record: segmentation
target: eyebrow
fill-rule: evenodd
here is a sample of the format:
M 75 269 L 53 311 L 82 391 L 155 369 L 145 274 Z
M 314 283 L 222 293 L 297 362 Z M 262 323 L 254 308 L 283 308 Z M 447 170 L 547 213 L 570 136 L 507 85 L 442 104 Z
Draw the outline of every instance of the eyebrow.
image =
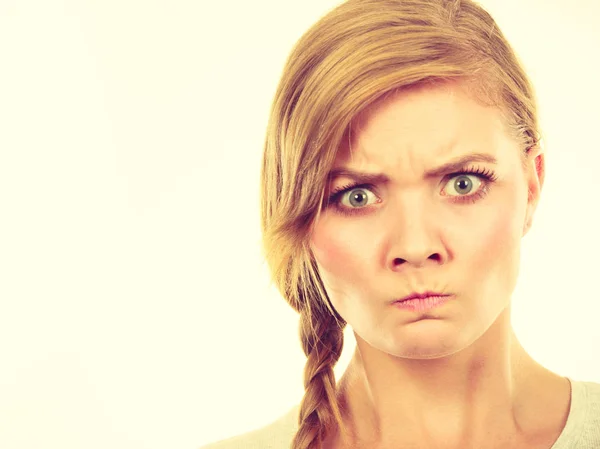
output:
M 483 162 L 493 164 L 497 164 L 497 159 L 492 155 L 484 153 L 473 153 L 458 157 L 440 166 L 426 172 L 424 177 L 428 178 L 437 177 L 448 173 L 457 172 L 464 169 L 466 165 L 476 162 Z M 347 177 L 359 182 L 376 184 L 388 182 L 389 178 L 384 174 L 380 173 L 368 173 L 356 171 L 342 167 L 331 170 L 328 176 L 328 180 L 331 181 L 339 177 Z

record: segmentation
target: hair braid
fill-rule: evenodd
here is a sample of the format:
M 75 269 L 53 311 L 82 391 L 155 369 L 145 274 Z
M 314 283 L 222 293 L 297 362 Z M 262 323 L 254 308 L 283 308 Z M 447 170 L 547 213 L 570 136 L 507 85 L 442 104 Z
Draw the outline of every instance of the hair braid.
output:
M 300 334 L 303 350 L 307 357 L 304 373 L 304 381 L 305 393 L 301 403 L 298 421 L 299 427 L 292 444 L 292 449 L 320 449 L 328 432 L 335 428 L 344 428 L 339 407 L 336 398 L 336 382 L 333 368 L 339 359 L 343 346 L 343 329 L 338 323 L 334 316 L 327 310 L 322 308 L 316 312 L 307 308 L 301 311 L 300 320 Z

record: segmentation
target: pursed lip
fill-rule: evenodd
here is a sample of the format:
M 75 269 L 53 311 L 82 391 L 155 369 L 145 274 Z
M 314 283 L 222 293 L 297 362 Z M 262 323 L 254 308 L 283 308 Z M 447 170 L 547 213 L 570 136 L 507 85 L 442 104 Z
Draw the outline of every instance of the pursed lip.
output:
M 413 293 L 395 301 L 393 302 L 401 302 L 406 301 L 412 299 L 424 299 L 428 297 L 440 297 L 451 296 L 446 294 L 436 292 L 426 291 L 427 292 L 419 293 Z

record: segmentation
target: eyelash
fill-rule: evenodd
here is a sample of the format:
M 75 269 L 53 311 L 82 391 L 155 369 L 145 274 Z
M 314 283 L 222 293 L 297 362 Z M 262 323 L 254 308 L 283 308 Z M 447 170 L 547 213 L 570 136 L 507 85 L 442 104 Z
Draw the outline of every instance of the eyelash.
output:
M 496 181 L 497 177 L 492 170 L 477 167 L 479 168 L 469 168 L 447 175 L 446 180 L 465 175 L 476 175 L 484 181 L 483 185 L 476 194 L 452 197 L 451 201 L 457 203 L 474 203 L 484 197 L 488 192 L 490 185 Z M 357 208 L 349 208 L 340 206 L 339 200 L 345 193 L 358 188 L 364 188 L 372 191 L 375 187 L 371 184 L 363 184 L 354 183 L 340 187 L 334 190 L 329 197 L 327 207 L 333 206 L 336 211 L 344 215 L 350 216 L 364 213 L 365 207 Z

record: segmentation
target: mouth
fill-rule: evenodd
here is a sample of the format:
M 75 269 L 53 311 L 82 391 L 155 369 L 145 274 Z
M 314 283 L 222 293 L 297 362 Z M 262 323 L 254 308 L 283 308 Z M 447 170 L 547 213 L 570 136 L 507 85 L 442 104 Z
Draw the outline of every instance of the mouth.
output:
M 422 313 L 441 307 L 451 300 L 452 295 L 429 291 L 422 293 L 414 293 L 399 299 L 393 302 L 393 306 L 399 309 L 410 312 Z
M 419 293 L 415 292 L 402 298 L 398 299 L 393 302 L 397 303 L 415 299 L 425 299 L 435 297 L 445 297 L 450 296 L 450 295 L 442 293 L 429 291 L 425 291 L 427 292 Z

